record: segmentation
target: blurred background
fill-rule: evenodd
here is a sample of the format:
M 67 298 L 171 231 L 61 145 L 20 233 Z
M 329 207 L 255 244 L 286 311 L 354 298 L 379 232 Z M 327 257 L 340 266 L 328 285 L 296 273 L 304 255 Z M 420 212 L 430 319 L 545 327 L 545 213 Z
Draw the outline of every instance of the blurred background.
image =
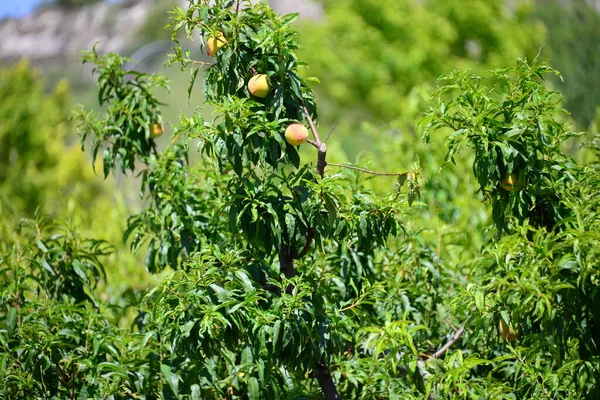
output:
M 320 125 L 323 132 L 338 124 L 329 144 L 331 161 L 349 161 L 380 170 L 404 171 L 419 161 L 427 180 L 422 190 L 422 207 L 416 209 L 410 223 L 423 229 L 439 247 L 456 241 L 475 250 L 482 243 L 480 237 L 456 238 L 477 231 L 468 227 L 485 226 L 489 214 L 481 203 L 471 171 L 471 160 L 466 156 L 457 165 L 440 172 L 445 150 L 442 138 L 435 138 L 428 147 L 421 142 L 418 123 L 439 76 L 455 69 L 470 69 L 477 72 L 514 64 L 519 57 L 546 59 L 563 76 L 548 83 L 565 96 L 564 104 L 574 131 L 584 131 L 583 140 L 599 130 L 600 111 L 600 0 L 270 0 L 271 6 L 280 13 L 301 12 L 301 17 L 295 22 L 304 46 L 298 56 L 309 64 L 304 76 L 317 76 L 321 83 L 314 85 L 320 112 Z M 139 256 L 131 254 L 121 239 L 127 217 L 141 208 L 135 177 L 114 176 L 105 181 L 93 172 L 88 155 L 81 152 L 79 140 L 69 119 L 71 107 L 79 103 L 98 110 L 95 82 L 89 67 L 80 65 L 81 52 L 99 42 L 98 52 L 117 52 L 132 58 L 131 68 L 167 75 L 171 81 L 171 93 L 161 93 L 167 125 L 177 123 L 181 111 L 190 116 L 203 102 L 200 84 L 187 99 L 189 73 L 164 66 L 171 45 L 168 12 L 175 6 L 185 7 L 187 0 L 0 0 L 0 243 L 13 236 L 12 226 L 22 217 L 43 213 L 75 222 L 89 235 L 107 240 L 116 246 L 116 253 L 108 263 L 109 281 L 105 296 L 112 298 L 128 290 L 145 287 L 153 279 L 140 267 Z M 197 60 L 209 61 L 195 41 L 184 41 Z M 375 190 L 387 191 L 394 183 L 383 178 L 372 184 Z M 575 141 L 568 150 L 577 160 L 587 157 Z M 314 162 L 314 153 L 303 153 L 306 162 Z M 159 140 L 168 141 L 168 134 Z

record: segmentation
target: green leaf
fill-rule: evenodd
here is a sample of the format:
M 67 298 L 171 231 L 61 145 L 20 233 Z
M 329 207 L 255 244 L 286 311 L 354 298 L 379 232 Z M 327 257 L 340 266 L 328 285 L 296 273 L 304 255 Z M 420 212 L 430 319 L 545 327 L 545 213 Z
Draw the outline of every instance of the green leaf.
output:
M 6 327 L 9 338 L 13 337 L 16 329 L 17 315 L 17 311 L 15 307 L 9 307 L 6 319 Z
M 178 388 L 179 382 L 179 377 L 177 374 L 173 373 L 170 366 L 163 364 L 161 364 L 160 369 L 163 376 L 169 385 L 171 389 L 177 398 L 179 398 Z
M 88 278 L 85 272 L 86 267 L 79 260 L 75 259 L 72 264 L 73 268 L 75 272 L 82 280 L 83 281 L 87 283 L 88 282 Z
M 274 323 L 273 328 L 273 336 L 272 341 L 273 345 L 273 349 L 275 352 L 277 348 L 277 344 L 280 334 L 281 326 L 281 322 L 282 321 L 278 320 Z
M 252 293 L 256 291 L 256 290 L 249 277 L 245 271 L 239 270 L 235 270 L 235 275 L 239 278 L 242 283 L 244 287 L 245 293 Z
M 258 380 L 254 377 L 250 377 L 248 380 L 248 396 L 249 400 L 257 400 L 260 398 L 259 393 L 259 387 Z
M 194 400 L 200 400 L 202 399 L 200 387 L 198 384 L 193 384 L 191 387 L 191 399 Z

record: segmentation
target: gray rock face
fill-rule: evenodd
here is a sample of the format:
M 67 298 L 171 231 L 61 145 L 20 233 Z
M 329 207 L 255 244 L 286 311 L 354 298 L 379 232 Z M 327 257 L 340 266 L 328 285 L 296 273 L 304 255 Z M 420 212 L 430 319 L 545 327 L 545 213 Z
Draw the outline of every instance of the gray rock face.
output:
M 120 52 L 130 43 L 152 10 L 154 0 L 129 0 L 118 3 L 100 3 L 72 10 L 49 8 L 43 9 L 23 18 L 9 19 L 0 22 L 0 60 L 11 62 L 27 57 L 34 63 L 39 64 L 45 61 L 78 56 L 84 50 L 89 50 L 96 42 L 100 42 L 98 49 L 102 52 Z M 299 12 L 305 17 L 319 19 L 323 8 L 310 0 L 271 0 L 272 8 L 281 13 Z M 183 8 L 187 4 L 187 0 L 179 0 Z
M 300 17 L 316 20 L 322 20 L 324 12 L 321 4 L 310 0 L 271 0 L 270 4 L 273 9 L 279 13 L 286 14 L 296 12 L 300 13 Z
M 0 35 L 3 39 L 0 43 L 0 58 L 9 61 L 26 57 L 36 62 L 46 59 L 78 54 L 83 50 L 89 50 L 99 40 L 103 51 L 117 51 L 123 48 L 127 42 L 137 31 L 147 16 L 152 4 L 152 0 L 138 0 L 140 1 L 115 4 L 101 3 L 70 11 L 54 8 L 44 9 L 19 19 L 8 19 L 0 24 Z

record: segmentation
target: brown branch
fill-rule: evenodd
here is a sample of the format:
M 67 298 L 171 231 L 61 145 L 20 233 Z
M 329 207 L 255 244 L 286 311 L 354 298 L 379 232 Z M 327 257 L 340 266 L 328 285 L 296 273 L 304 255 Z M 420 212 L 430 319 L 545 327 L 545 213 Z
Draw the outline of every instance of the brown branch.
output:
M 362 168 L 349 165 L 345 164 L 327 163 L 328 166 L 332 166 L 337 167 L 350 169 L 360 171 L 369 174 L 380 176 L 404 176 L 408 175 L 409 172 L 397 173 L 388 173 L 372 171 L 367 169 Z
M 309 126 L 314 138 L 314 142 L 310 141 L 313 146 L 317 147 L 318 153 L 317 166 L 316 171 L 319 176 L 323 177 L 324 175 L 325 168 L 327 164 L 326 160 L 327 148 L 326 144 L 320 141 L 319 135 L 313 120 L 308 111 L 303 100 L 299 99 L 301 106 L 301 108 L 308 122 Z
M 464 325 L 462 325 L 455 333 L 455 335 L 437 351 L 432 355 L 431 354 L 431 358 L 438 358 L 445 354 L 448 349 L 455 343 L 459 340 L 461 336 L 464 331 Z
M 296 253 L 295 250 L 291 249 L 286 245 L 281 245 L 279 255 L 280 271 L 288 280 L 297 274 L 293 264 Z M 286 294 L 292 294 L 293 289 L 293 285 L 291 283 L 286 289 Z
M 317 166 L 316 170 L 318 175 L 322 177 L 324 176 L 325 168 L 327 166 L 326 157 L 327 151 L 327 147 L 325 143 L 321 143 L 318 148 L 318 153 Z
M 306 142 L 310 144 L 316 148 L 319 149 L 319 145 L 314 141 L 310 139 L 306 139 Z
M 452 324 L 448 318 L 445 318 L 445 322 L 451 327 L 454 332 L 457 332 L 458 329 Z
M 316 171 L 319 176 L 323 177 L 326 165 L 327 145 L 320 140 L 317 129 L 303 100 L 300 97 L 301 108 L 308 123 L 314 138 L 314 142 L 311 140 L 306 140 L 311 144 L 317 148 L 318 154 Z M 326 400 L 339 400 L 340 396 L 338 392 L 328 367 L 325 362 L 319 362 L 315 364 L 315 374 L 320 386 Z M 293 262 L 294 256 L 298 257 L 305 255 L 309 248 L 312 241 L 313 235 L 312 229 L 309 228 L 307 242 L 300 254 L 290 254 L 290 258 L 289 262 L 294 273 Z M 286 267 L 284 264 L 287 260 L 282 257 L 280 252 L 280 268 L 284 269 Z M 291 285 L 285 290 L 290 294 Z

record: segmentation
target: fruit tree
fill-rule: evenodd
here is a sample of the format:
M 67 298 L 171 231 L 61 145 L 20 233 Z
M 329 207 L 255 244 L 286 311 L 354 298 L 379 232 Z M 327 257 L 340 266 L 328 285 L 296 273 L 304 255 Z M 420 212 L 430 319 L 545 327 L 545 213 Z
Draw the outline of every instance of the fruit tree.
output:
M 446 134 L 447 162 L 461 163 L 461 150 L 472 149 L 471 166 L 491 222 L 481 227 L 484 243 L 464 256 L 452 257 L 452 248 L 418 211 L 425 208 L 420 200 L 421 171 L 417 163 L 411 171 L 376 171 L 366 165 L 334 164 L 330 138 L 336 131 L 319 125 L 317 104 L 302 62 L 295 53 L 300 46 L 292 24 L 298 15 L 277 15 L 264 1 L 190 0 L 187 9 L 176 8 L 171 12 L 174 47 L 168 63 L 190 73 L 189 95 L 200 88 L 196 78 L 203 77 L 204 104 L 172 126 L 163 120 L 160 96 L 170 85 L 165 77 L 127 69 L 127 59 L 112 53 L 100 54 L 96 46 L 82 57 L 97 77 L 100 112 L 79 107 L 73 112 L 83 146 L 103 173 L 137 176 L 143 208 L 128 218 L 123 238 L 133 251 L 144 255 L 145 268 L 156 276 L 156 283 L 142 293 L 130 293 L 126 307 L 110 303 L 96 289 L 107 278 L 103 262 L 115 249 L 106 241 L 86 238 L 69 224 L 52 224 L 45 217 L 21 221 L 0 266 L 0 393 L 6 398 L 324 399 L 523 398 L 597 398 L 600 390 L 598 288 L 600 277 L 600 183 L 597 164 L 580 166 L 561 150 L 565 142 L 578 136 L 570 131 L 560 108 L 561 96 L 544 85 L 543 78 L 554 71 L 540 63 L 520 60 L 515 67 L 494 70 L 485 76 L 456 71 L 442 76 L 422 124 L 426 141 Z M 388 150 L 408 136 L 398 135 L 385 143 L 371 142 Z M 183 48 L 184 34 L 199 51 Z M 423 232 L 426 228 L 439 234 L 433 241 Z M 445 236 L 470 235 L 451 228 Z

